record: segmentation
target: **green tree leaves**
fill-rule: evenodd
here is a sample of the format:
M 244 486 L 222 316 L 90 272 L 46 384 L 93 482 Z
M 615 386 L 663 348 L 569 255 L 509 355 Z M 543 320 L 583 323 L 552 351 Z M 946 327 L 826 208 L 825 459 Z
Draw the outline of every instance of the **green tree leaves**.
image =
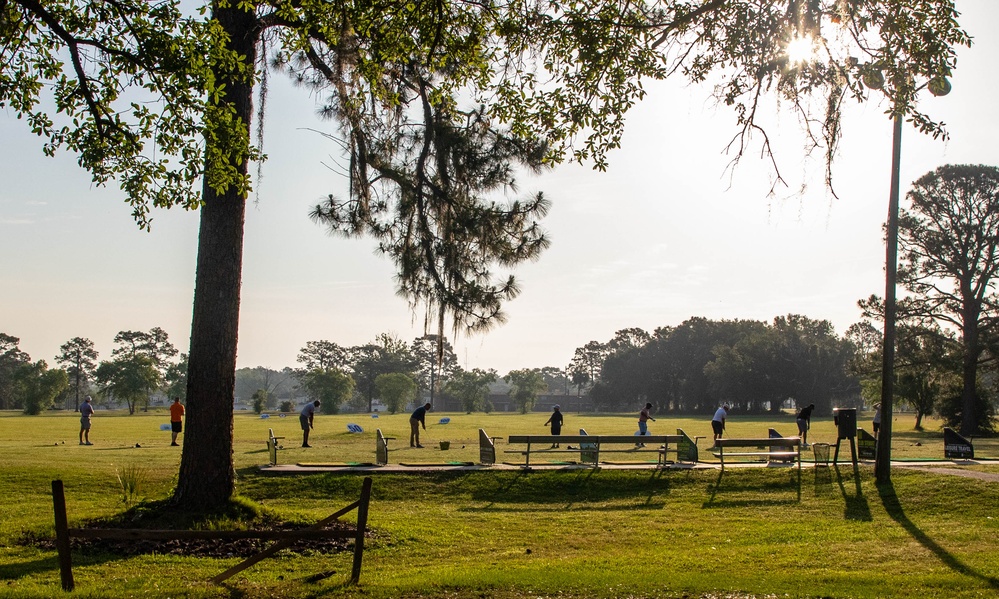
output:
M 7 409 L 23 407 L 23 401 L 18 394 L 14 382 L 15 373 L 23 366 L 31 363 L 30 356 L 19 348 L 20 339 L 5 333 L 0 333 L 0 409 Z
M 412 378 L 402 373 L 379 374 L 375 381 L 379 396 L 386 405 L 391 414 L 395 414 L 416 397 L 417 385 Z
M 321 409 L 324 414 L 338 414 L 339 406 L 350 398 L 354 389 L 354 382 L 350 375 L 336 369 L 323 370 L 318 368 L 303 372 L 299 375 L 299 379 L 310 400 L 318 400 L 322 402 Z
M 521 413 L 526 413 L 532 409 L 537 399 L 538 394 L 548 389 L 543 377 L 538 369 L 522 369 L 509 372 L 504 378 L 511 386 L 509 393 Z
M 182 15 L 179 2 L 150 3 L 139 0 L 116 2 L 7 2 L 0 6 L 0 54 L 4 58 L 0 73 L 0 104 L 28 122 L 34 132 L 42 138 L 48 155 L 64 149 L 78 154 L 81 166 L 93 174 L 94 182 L 102 185 L 114 179 L 125 192 L 139 226 L 148 227 L 150 206 L 198 207 L 200 200 L 196 185 L 203 173 L 204 147 L 201 133 L 207 70 L 208 30 L 205 23 Z
M 962 375 L 961 408 L 951 411 L 961 414 L 960 432 L 966 436 L 994 428 L 990 414 L 979 407 L 981 390 L 978 381 L 979 366 L 990 340 L 998 336 L 999 297 L 995 290 L 999 275 L 999 168 L 982 165 L 944 165 L 918 179 L 907 196 L 911 209 L 901 211 L 899 218 L 899 282 L 912 293 L 899 304 L 899 315 L 915 322 L 933 322 L 952 326 L 959 332 L 962 346 Z
M 106 398 L 125 402 L 130 414 L 134 414 L 137 407 L 148 403 L 149 395 L 159 387 L 162 380 L 162 376 L 155 361 L 151 356 L 143 354 L 123 355 L 101 363 L 96 370 L 96 378 L 101 392 Z
M 65 366 L 74 394 L 75 409 L 79 409 L 80 397 L 81 393 L 85 393 L 88 385 L 93 376 L 97 363 L 98 354 L 91 339 L 76 337 L 60 346 L 60 354 L 56 357 L 56 361 Z
M 491 411 L 491 406 L 487 405 L 489 385 L 497 380 L 497 373 L 493 370 L 485 371 L 478 368 L 471 371 L 461 371 L 455 374 L 445 385 L 443 390 L 445 394 L 459 400 L 463 409 L 468 413 L 480 410 Z
M 69 380 L 65 371 L 60 369 L 49 369 L 43 359 L 37 362 L 24 364 L 14 373 L 14 383 L 23 402 L 23 410 L 25 414 L 36 415 L 53 406 L 56 398 L 68 388 Z

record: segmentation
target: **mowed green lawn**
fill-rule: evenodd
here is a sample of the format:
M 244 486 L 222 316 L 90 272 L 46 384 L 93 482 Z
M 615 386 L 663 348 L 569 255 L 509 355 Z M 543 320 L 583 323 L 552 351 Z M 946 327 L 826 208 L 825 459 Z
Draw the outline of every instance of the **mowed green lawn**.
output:
M 76 597 L 444 597 L 456 599 L 526 597 L 854 597 L 958 598 L 999 597 L 999 483 L 895 468 L 892 487 L 876 487 L 871 466 L 813 469 L 809 463 L 803 473 L 800 499 L 789 468 L 731 469 L 717 487 L 717 471 L 639 471 L 505 472 L 375 475 L 369 524 L 375 533 L 367 542 L 360 587 L 346 586 L 351 556 L 282 552 L 218 586 L 205 582 L 238 560 L 151 555 L 130 558 L 74 552 Z M 94 446 L 78 446 L 76 415 L 57 412 L 36 417 L 0 412 L 0 597 L 61 597 L 56 553 L 21 542 L 27 537 L 52 535 L 51 479 L 64 480 L 71 527 L 124 510 L 117 473 L 136 468 L 144 475 L 138 496 L 152 500 L 166 498 L 175 483 L 181 448 L 171 447 L 165 411 L 129 415 L 97 411 L 91 436 Z M 256 467 L 268 461 L 264 442 L 269 428 L 286 437 L 281 462 L 373 462 L 375 428 L 393 438 L 392 463 L 478 461 L 478 428 L 496 437 L 527 433 L 545 434 L 547 414 L 429 414 L 423 449 L 408 448 L 408 415 L 318 416 L 310 450 L 302 448 L 297 416 L 263 418 L 242 412 L 235 417 L 235 456 L 240 494 L 286 520 L 315 521 L 355 500 L 361 485 L 360 475 L 263 476 Z M 942 458 L 940 422 L 927 422 L 927 432 L 912 432 L 913 417 L 901 414 L 895 422 L 894 458 Z M 591 434 L 628 434 L 636 430 L 635 415 L 568 415 L 564 431 L 571 434 L 581 427 Z M 797 432 L 791 415 L 779 419 L 732 417 L 725 436 L 763 436 L 771 425 L 786 436 Z M 649 427 L 660 435 L 682 428 L 691 436 L 711 436 L 707 419 L 663 417 Z M 814 421 L 809 441 L 835 443 L 831 417 Z M 977 455 L 999 458 L 999 445 L 993 440 L 975 440 Z M 998 474 L 999 466 L 983 465 L 973 469 Z M 349 422 L 363 426 L 363 434 L 348 433 Z M 440 440 L 450 441 L 451 450 L 440 451 Z M 702 458 L 710 459 L 703 439 Z

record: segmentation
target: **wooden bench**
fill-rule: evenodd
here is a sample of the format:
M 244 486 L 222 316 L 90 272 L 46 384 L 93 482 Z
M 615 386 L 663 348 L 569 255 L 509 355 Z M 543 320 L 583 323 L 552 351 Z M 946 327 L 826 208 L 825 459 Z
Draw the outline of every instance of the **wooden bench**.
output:
M 391 437 L 385 437 L 380 429 L 376 429 L 376 460 L 377 464 L 382 465 L 388 464 L 388 458 L 389 452 L 388 441 L 396 439 Z
M 774 461 L 786 463 L 794 461 L 795 457 L 796 456 L 790 455 L 783 457 L 774 457 L 768 460 L 770 461 Z M 773 428 L 768 428 L 768 438 L 773 439 L 779 439 L 786 438 Z M 776 445 L 771 445 L 770 447 L 771 451 L 778 452 L 786 451 L 786 448 Z
M 578 456 L 580 463 L 598 466 L 601 454 L 631 454 L 654 453 L 657 457 L 657 467 L 662 467 L 667 463 L 666 456 L 668 452 L 676 453 L 676 449 L 669 450 L 670 443 L 675 446 L 683 440 L 680 435 L 582 435 L 511 435 L 507 440 L 510 445 L 521 444 L 526 445 L 525 449 L 504 450 L 504 453 L 519 454 L 525 457 L 524 467 L 529 469 L 531 456 L 559 454 L 572 454 Z M 612 448 L 625 445 L 631 446 L 627 448 Z M 552 448 L 557 443 L 560 447 Z
M 284 436 L 275 436 L 272 428 L 268 428 L 268 433 L 267 446 L 269 457 L 269 461 L 271 466 L 277 465 L 278 461 L 277 454 L 279 447 L 278 441 L 284 439 Z
M 787 437 L 769 438 L 725 438 L 716 440 L 712 452 L 715 457 L 719 458 L 722 471 L 724 471 L 726 458 L 743 457 L 765 458 L 768 462 L 773 461 L 796 461 L 799 471 L 801 467 L 801 441 L 799 437 Z M 737 451 L 726 451 L 726 449 L 736 449 Z M 748 451 L 738 451 L 740 449 L 751 449 Z

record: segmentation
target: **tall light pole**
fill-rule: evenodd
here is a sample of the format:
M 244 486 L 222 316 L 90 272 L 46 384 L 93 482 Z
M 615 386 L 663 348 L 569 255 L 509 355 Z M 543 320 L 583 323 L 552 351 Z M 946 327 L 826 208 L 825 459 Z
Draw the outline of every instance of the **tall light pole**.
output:
M 886 280 L 883 343 L 881 410 L 881 427 L 878 437 L 875 469 L 876 479 L 879 484 L 890 480 L 891 419 L 894 385 L 894 370 L 896 323 L 896 291 L 901 137 L 903 114 L 897 111 L 893 120 L 893 143 L 890 194 L 886 229 Z M 796 63 L 811 60 L 814 40 L 820 38 L 819 24 L 820 20 L 811 3 L 803 7 L 798 4 L 797 36 L 787 44 L 786 51 L 790 61 Z M 868 65 L 857 70 L 863 84 L 870 89 L 881 90 L 885 83 L 885 77 L 876 66 Z M 938 94 L 942 86 L 936 79 L 930 86 L 931 91 L 936 95 L 943 95 L 949 91 L 949 83 L 941 77 L 947 89 Z M 848 67 L 854 67 L 858 62 L 854 59 L 848 59 Z
M 915 87 L 912 74 L 893 72 L 892 76 L 893 90 L 887 94 L 893 105 L 893 145 L 889 205 L 886 226 L 886 250 L 884 319 L 881 406 L 880 404 L 881 425 L 878 437 L 875 470 L 877 484 L 890 481 L 890 470 L 896 334 L 896 285 L 897 279 L 901 133 L 908 100 L 925 87 L 936 97 L 950 93 L 951 85 L 942 72 L 932 76 L 920 86 Z M 812 61 L 816 40 L 822 40 L 822 46 L 827 47 L 821 35 L 820 27 L 823 16 L 821 3 L 817 1 L 800 2 L 796 0 L 791 2 L 796 37 L 789 40 L 785 47 L 788 61 L 792 63 Z M 882 90 L 886 82 L 882 67 L 877 61 L 861 65 L 858 59 L 848 56 L 843 61 L 844 71 L 854 71 L 864 86 L 873 90 Z M 835 14 L 834 23 L 840 23 L 839 17 Z
M 896 297 L 900 167 L 902 116 L 897 113 L 893 120 L 893 141 L 890 192 L 886 236 L 886 280 L 884 322 L 881 404 L 881 424 L 878 436 L 875 469 L 875 476 L 877 484 L 886 483 L 890 480 L 890 471 L 894 377 L 895 340 L 896 336 Z
M 889 206 L 886 227 L 886 285 L 885 296 L 881 403 L 880 408 L 881 420 L 880 431 L 878 436 L 875 466 L 875 477 L 878 484 L 890 482 L 890 470 L 894 380 L 894 366 L 896 339 L 896 297 L 899 203 L 901 138 L 903 117 L 901 113 L 896 113 L 893 120 L 893 144 Z M 951 85 L 947 79 L 941 76 L 933 79 L 916 88 L 917 92 L 926 86 L 934 96 L 945 96 L 951 91 Z M 870 87 L 879 87 L 884 78 L 879 76 L 865 81 Z M 871 81 L 880 82 L 876 85 L 871 85 Z

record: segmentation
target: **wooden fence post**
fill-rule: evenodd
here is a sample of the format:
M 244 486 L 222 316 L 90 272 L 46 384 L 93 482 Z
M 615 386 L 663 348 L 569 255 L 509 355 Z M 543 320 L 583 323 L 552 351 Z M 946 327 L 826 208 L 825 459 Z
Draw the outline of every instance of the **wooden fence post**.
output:
M 363 554 L 369 503 L 372 483 L 371 477 L 364 477 L 361 495 L 358 507 L 354 553 L 351 578 L 353 585 L 358 583 L 361 570 Z
M 51 484 L 52 490 L 56 536 L 56 544 L 61 577 L 62 589 L 68 592 L 75 588 L 72 570 L 70 543 L 63 482 L 62 480 L 53 480 Z

